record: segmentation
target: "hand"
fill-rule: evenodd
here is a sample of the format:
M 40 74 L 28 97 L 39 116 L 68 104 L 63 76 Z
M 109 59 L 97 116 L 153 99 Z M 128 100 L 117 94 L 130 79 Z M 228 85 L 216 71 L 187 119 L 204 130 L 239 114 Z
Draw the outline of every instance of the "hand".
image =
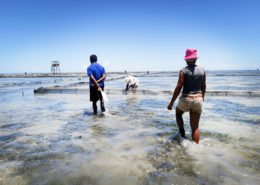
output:
M 98 91 L 102 91 L 103 90 L 99 87 L 98 86 Z
M 174 104 L 170 102 L 167 107 L 168 110 L 172 110 L 173 105 Z

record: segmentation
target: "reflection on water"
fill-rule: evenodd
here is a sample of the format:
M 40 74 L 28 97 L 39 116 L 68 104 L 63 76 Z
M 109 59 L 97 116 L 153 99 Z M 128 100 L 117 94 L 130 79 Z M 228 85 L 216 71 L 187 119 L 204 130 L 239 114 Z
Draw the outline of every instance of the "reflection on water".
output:
M 201 131 L 201 141 L 198 146 L 190 141 L 189 115 L 184 113 L 185 129 L 187 130 L 188 140 L 180 141 L 177 136 L 170 140 L 178 131 L 175 120 L 175 113 L 166 109 L 167 104 L 171 97 L 163 94 L 159 95 L 121 94 L 108 94 L 109 101 L 106 105 L 112 116 L 93 116 L 91 106 L 88 95 L 62 95 L 56 94 L 40 96 L 33 96 L 29 91 L 25 91 L 25 97 L 19 96 L 15 91 L 11 94 L 6 94 L 0 98 L 0 184 L 75 184 L 98 185 L 131 185 L 212 184 L 258 184 L 260 177 L 260 148 L 259 144 L 260 102 L 258 98 L 238 97 L 207 97 L 205 103 L 200 125 Z

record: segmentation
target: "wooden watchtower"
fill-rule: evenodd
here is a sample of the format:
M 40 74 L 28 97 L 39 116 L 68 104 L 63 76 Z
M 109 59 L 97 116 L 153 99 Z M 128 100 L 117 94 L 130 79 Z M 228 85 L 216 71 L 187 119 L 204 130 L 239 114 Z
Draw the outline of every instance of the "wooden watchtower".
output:
M 51 69 L 51 73 L 54 75 L 58 73 L 60 73 L 60 66 L 59 61 L 52 61 Z

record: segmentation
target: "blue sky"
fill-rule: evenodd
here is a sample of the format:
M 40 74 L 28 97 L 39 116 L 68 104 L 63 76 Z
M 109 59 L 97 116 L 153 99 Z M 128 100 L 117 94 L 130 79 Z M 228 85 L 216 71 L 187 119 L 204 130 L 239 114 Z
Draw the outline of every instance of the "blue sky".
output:
M 223 0 L 210 1 L 206 0 L 124 0 L 119 1 L 109 0 L 9 0 L 0 0 L 0 73 L 25 72 L 50 72 L 51 61 L 56 60 L 61 61 L 61 72 L 84 72 L 89 63 L 89 55 L 95 53 L 98 57 L 99 62 L 106 67 L 107 71 L 178 70 L 186 64 L 183 59 L 186 48 L 197 48 L 199 57 L 198 63 L 208 70 L 239 69 L 253 69 L 260 68 L 260 0 L 239 0 L 235 1 Z

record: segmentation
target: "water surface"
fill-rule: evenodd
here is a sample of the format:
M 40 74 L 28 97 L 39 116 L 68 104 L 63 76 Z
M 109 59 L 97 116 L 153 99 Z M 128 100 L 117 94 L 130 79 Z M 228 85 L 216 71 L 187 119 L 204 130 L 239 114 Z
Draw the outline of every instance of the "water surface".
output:
M 132 93 L 124 94 L 120 93 L 108 94 L 109 102 L 105 103 L 107 108 L 112 115 L 107 117 L 93 116 L 88 94 L 58 94 L 34 95 L 32 90 L 40 86 L 48 86 L 68 84 L 85 80 L 76 78 L 62 78 L 58 80 L 53 78 L 43 78 L 38 79 L 0 79 L 0 164 L 0 184 L 67 184 L 120 185 L 125 184 L 134 185 L 145 184 L 149 185 L 192 184 L 259 184 L 260 178 L 260 148 L 259 144 L 260 100 L 256 97 L 219 97 L 210 96 L 206 97 L 200 124 L 201 136 L 201 141 L 199 145 L 194 144 L 190 141 L 189 114 L 184 114 L 185 126 L 189 140 L 179 143 L 177 139 L 169 142 L 169 138 L 176 134 L 177 130 L 174 111 L 167 111 L 166 106 L 171 97 L 165 94 L 149 95 L 136 94 Z M 217 89 L 227 87 L 233 89 L 259 90 L 260 82 L 259 76 L 253 75 L 249 76 L 245 73 L 238 72 L 223 76 L 223 72 L 209 73 L 208 82 L 209 89 Z M 140 76 L 140 88 L 149 89 L 173 89 L 177 81 L 177 73 L 159 73 Z M 107 88 L 124 88 L 125 85 L 123 79 L 106 82 Z

